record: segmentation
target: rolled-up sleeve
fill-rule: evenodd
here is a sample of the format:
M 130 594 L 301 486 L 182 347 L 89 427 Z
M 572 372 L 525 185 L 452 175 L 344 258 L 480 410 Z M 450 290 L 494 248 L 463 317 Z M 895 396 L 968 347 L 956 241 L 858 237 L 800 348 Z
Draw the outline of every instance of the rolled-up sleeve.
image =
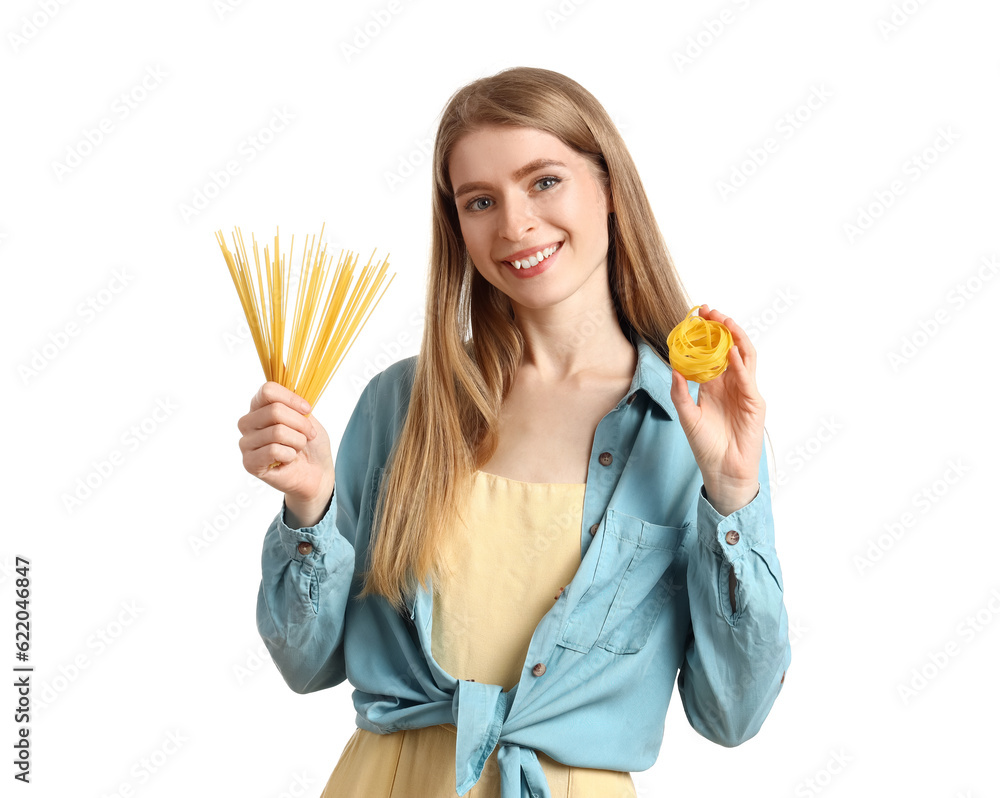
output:
M 323 517 L 314 526 L 292 529 L 285 523 L 285 502 L 265 533 L 262 557 L 262 579 L 259 587 L 256 617 L 258 630 L 278 670 L 291 689 L 300 693 L 312 692 L 339 684 L 346 678 L 343 644 L 345 617 L 355 571 L 356 558 L 354 545 L 373 430 L 373 418 L 378 376 L 364 390 L 343 433 L 336 462 L 335 489 Z
M 697 500 L 697 545 L 692 547 L 687 576 L 691 622 L 685 655 L 678 677 L 678 689 L 689 723 L 699 734 L 723 746 L 736 746 L 758 733 L 781 688 L 791 657 L 787 614 L 783 599 L 783 581 L 776 551 L 766 454 L 762 449 L 759 472 L 760 489 L 752 502 L 724 517 L 709 503 L 702 485 Z M 735 607 L 730 597 L 730 570 L 736 575 Z

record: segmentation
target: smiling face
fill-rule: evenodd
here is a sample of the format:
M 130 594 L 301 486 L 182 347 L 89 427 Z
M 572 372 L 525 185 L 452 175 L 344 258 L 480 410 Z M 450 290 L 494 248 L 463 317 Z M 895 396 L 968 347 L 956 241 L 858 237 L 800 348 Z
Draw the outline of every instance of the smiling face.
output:
M 474 266 L 485 279 L 510 298 L 515 307 L 545 308 L 573 297 L 585 302 L 607 294 L 608 213 L 612 210 L 608 191 L 599 182 L 594 165 L 553 135 L 532 128 L 493 126 L 480 128 L 460 138 L 451 152 L 448 165 L 462 236 Z

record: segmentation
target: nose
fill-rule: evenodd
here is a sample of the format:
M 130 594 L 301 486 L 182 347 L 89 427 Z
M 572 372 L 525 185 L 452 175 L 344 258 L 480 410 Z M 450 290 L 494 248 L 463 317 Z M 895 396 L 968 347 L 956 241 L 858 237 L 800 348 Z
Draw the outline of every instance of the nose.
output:
M 522 240 L 528 232 L 535 227 L 535 218 L 529 200 L 522 195 L 519 196 L 515 194 L 504 198 L 503 204 L 500 210 L 498 235 L 510 241 L 515 242 Z

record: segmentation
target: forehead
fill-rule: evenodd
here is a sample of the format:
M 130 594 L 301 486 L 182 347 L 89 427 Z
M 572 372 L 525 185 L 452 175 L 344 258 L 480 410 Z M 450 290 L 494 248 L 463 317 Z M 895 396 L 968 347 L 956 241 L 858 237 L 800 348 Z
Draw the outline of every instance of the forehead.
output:
M 562 162 L 571 168 L 584 168 L 590 163 L 554 135 L 534 128 L 503 126 L 488 126 L 478 128 L 462 136 L 453 147 L 448 160 L 448 170 L 453 189 L 463 182 L 470 180 L 497 180 L 510 179 L 517 169 L 535 160 L 550 160 Z

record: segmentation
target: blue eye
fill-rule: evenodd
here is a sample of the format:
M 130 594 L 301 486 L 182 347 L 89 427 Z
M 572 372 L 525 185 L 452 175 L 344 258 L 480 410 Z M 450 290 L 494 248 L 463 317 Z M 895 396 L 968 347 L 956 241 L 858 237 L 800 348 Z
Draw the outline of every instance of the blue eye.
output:
M 487 210 L 494 203 L 489 197 L 476 197 L 466 203 L 464 207 L 466 211 L 473 212 L 479 212 Z M 544 191 L 549 189 L 562 182 L 561 178 L 551 176 L 547 176 L 538 179 L 534 185 Z M 550 183 L 547 185 L 541 186 L 544 183 Z M 480 203 L 488 203 L 490 204 L 484 205 Z
M 466 210 L 473 211 L 481 211 L 486 209 L 485 207 L 478 205 L 478 203 L 485 202 L 490 202 L 489 198 L 483 197 L 479 197 L 471 200 L 465 206 Z

